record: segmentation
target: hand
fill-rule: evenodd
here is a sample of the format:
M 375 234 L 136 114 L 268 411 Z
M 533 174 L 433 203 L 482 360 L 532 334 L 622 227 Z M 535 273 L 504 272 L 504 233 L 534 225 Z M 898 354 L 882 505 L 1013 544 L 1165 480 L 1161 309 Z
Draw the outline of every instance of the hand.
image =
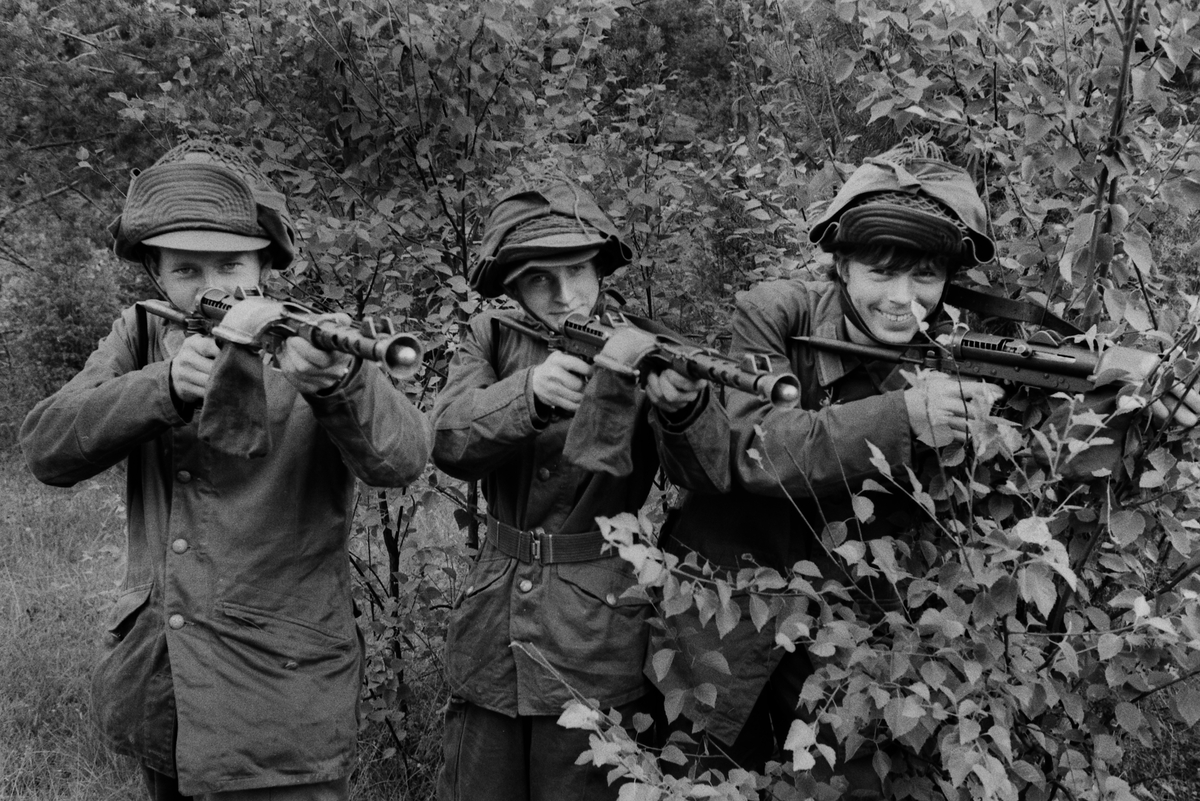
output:
M 577 357 L 560 351 L 552 351 L 546 361 L 534 368 L 531 375 L 532 390 L 536 398 L 545 405 L 571 413 L 577 410 L 583 398 L 582 392 L 587 379 L 593 372 L 593 367 Z
M 1096 371 L 1100 375 L 1118 373 L 1127 384 L 1139 385 L 1149 380 L 1157 396 L 1147 405 L 1155 422 L 1159 425 L 1170 425 L 1185 430 L 1195 427 L 1200 417 L 1200 393 L 1193 389 L 1183 390 L 1188 381 L 1182 385 L 1160 355 L 1128 347 L 1114 346 L 1102 352 Z
M 651 403 L 665 413 L 675 413 L 685 408 L 697 400 L 707 384 L 706 380 L 693 380 L 673 369 L 668 368 L 658 373 L 651 373 L 646 380 L 646 393 Z
M 1004 393 L 1002 388 L 985 382 L 961 381 L 943 373 L 927 372 L 909 377 L 914 386 L 904 392 L 910 426 L 917 439 L 931 446 L 938 447 L 965 441 L 968 435 L 970 421 L 983 419 Z
M 188 404 L 201 404 L 205 398 L 209 378 L 220 349 L 214 340 L 196 333 L 184 339 L 179 351 L 171 360 L 169 373 L 172 390 L 179 399 Z
M 1151 402 L 1149 407 L 1154 420 L 1159 425 L 1167 424 L 1185 431 L 1195 427 L 1200 420 L 1200 394 L 1194 388 L 1183 392 L 1183 387 L 1173 384 L 1167 388 L 1161 397 Z
M 318 349 L 302 337 L 293 336 L 286 339 L 276 354 L 277 364 L 287 379 L 299 393 L 313 395 L 332 388 L 345 378 L 352 368 L 355 357 L 346 353 Z

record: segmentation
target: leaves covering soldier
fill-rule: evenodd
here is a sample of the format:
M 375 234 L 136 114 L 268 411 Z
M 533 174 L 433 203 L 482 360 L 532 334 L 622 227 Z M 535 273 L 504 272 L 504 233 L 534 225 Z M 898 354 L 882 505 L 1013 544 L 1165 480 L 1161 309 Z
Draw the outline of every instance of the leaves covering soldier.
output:
M 726 395 L 732 433 L 733 492 L 725 497 L 692 492 L 662 535 L 660 547 L 683 558 L 694 552 L 723 574 L 766 566 L 787 577 L 795 564 L 808 563 L 813 585 L 834 579 L 851 591 L 845 602 L 867 618 L 879 619 L 903 602 L 886 579 L 854 577 L 821 539 L 826 525 L 846 523 L 846 541 L 910 537 L 925 511 L 904 497 L 873 492 L 887 482 L 879 467 L 883 462 L 900 475 L 924 462 L 937 466 L 938 448 L 964 442 L 1006 392 L 995 384 L 817 349 L 795 339 L 804 336 L 885 348 L 930 340 L 956 271 L 994 259 L 984 206 L 969 175 L 954 165 L 901 148 L 869 160 L 854 172 L 810 233 L 811 240 L 834 255 L 828 280 L 784 280 L 759 284 L 740 297 L 732 322 L 732 357 L 759 353 L 800 378 L 800 406 L 779 409 L 748 393 L 732 391 Z M 815 668 L 810 654 L 775 622 L 757 626 L 745 615 L 723 636 L 694 608 L 665 619 L 666 630 L 654 638 L 646 673 L 669 698 L 681 699 L 684 716 L 702 728 L 713 760 L 697 763 L 760 769 L 780 752 L 795 721 L 817 721 L 803 687 Z M 833 768 L 818 760 L 811 778 L 826 785 L 822 797 L 881 798 L 886 788 L 873 763 L 868 731 L 847 749 L 839 750 Z M 1120 446 L 1076 453 L 1080 477 L 1114 463 Z M 1177 426 L 1194 426 L 1200 399 L 1188 391 L 1182 404 L 1170 403 Z M 1111 393 L 1097 393 L 1107 413 L 1117 408 Z M 872 513 L 860 514 L 854 502 L 869 499 Z M 718 688 L 712 704 L 698 687 Z M 1118 428 L 1134 415 L 1114 415 Z

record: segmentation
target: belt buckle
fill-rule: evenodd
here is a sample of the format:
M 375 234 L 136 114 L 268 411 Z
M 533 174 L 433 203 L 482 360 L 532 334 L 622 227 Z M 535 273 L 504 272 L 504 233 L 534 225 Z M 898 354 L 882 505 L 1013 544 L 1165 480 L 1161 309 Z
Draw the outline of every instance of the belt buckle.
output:
M 530 531 L 531 543 L 531 557 L 533 561 L 540 562 L 542 557 L 542 538 L 546 531 L 541 527 L 536 527 Z

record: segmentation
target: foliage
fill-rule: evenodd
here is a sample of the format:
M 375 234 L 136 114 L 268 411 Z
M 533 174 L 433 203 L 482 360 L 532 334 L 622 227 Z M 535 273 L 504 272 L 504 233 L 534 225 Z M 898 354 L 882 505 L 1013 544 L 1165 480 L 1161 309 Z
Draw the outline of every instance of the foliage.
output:
M 1190 3 L 1128 1 L 1118 7 L 1098 2 L 997 3 L 988 0 L 939 5 L 898 3 L 836 4 L 838 15 L 862 23 L 863 48 L 842 54 L 835 66 L 842 78 L 854 74 L 868 91 L 857 108 L 870 111 L 871 120 L 888 119 L 898 131 L 925 132 L 978 166 L 994 207 L 992 217 L 996 230 L 1014 241 L 997 274 L 980 280 L 1028 287 L 1091 324 L 1107 309 L 1114 324 L 1128 323 L 1140 331 L 1156 326 L 1151 283 L 1156 275 L 1152 240 L 1156 220 L 1173 206 L 1190 215 L 1200 209 L 1200 186 L 1193 177 L 1200 162 L 1194 85 L 1200 15 Z M 1138 291 L 1134 297 L 1121 288 L 1133 283 Z
M 0 288 L 0 307 L 3 311 L 3 326 L 0 330 L 0 354 L 4 367 L 0 375 L 0 386 L 9 401 L 0 417 L 0 444 L 12 443 L 25 412 L 34 402 L 51 393 L 77 373 L 103 333 L 107 332 L 120 307 L 119 299 L 129 291 L 118 283 L 112 255 L 76 251 L 77 242 L 69 241 L 54 248 L 57 253 L 44 272 L 31 272 L 15 276 Z
M 730 575 L 646 545 L 651 529 L 633 518 L 606 521 L 607 536 L 637 568 L 643 584 L 653 588 L 664 619 L 691 611 L 724 636 L 747 618 L 757 630 L 774 632 L 778 648 L 806 648 L 817 670 L 805 683 L 800 713 L 787 738 L 788 763 L 770 763 L 763 778 L 716 770 L 681 777 L 660 760 L 696 749 L 695 740 L 678 736 L 657 761 L 633 746 L 616 726 L 599 723 L 593 758 L 637 779 L 626 798 L 758 797 L 746 783 L 773 798 L 822 797 L 829 792 L 808 771 L 871 753 L 891 797 L 968 799 L 1135 798 L 1132 788 L 1150 777 L 1125 770 L 1130 749 L 1147 748 L 1171 725 L 1193 726 L 1200 717 L 1200 691 L 1186 680 L 1200 672 L 1200 580 L 1193 574 L 1200 557 L 1195 511 L 1200 473 L 1193 441 L 1167 442 L 1147 431 L 1145 458 L 1129 459 L 1113 473 L 1102 456 L 1113 451 L 1104 435 L 1128 425 L 1127 415 L 1076 408 L 1067 427 L 1033 427 L 1042 411 L 1030 405 L 1019 423 L 995 416 L 973 431 L 970 447 L 948 449 L 923 473 L 893 469 L 877 451 L 879 482 L 867 481 L 853 505 L 860 522 L 902 504 L 922 509 L 924 522 L 910 535 L 863 541 L 847 534 L 849 521 L 829 520 L 820 545 L 858 584 L 843 584 L 802 561 L 786 575 L 762 566 Z M 714 706 L 727 665 L 669 647 L 650 655 L 654 669 L 665 671 L 673 659 L 695 659 L 702 684 L 666 695 L 667 711 Z M 868 580 L 890 589 L 902 603 L 881 609 L 861 593 Z M 1145 401 L 1126 387 L 1116 409 L 1137 408 Z M 869 731 L 885 747 L 876 753 L 862 738 Z M 1102 478 L 1086 484 L 1078 479 L 1094 470 Z M 1165 704 L 1144 703 L 1168 690 Z
M 0 124 L 5 195 L 0 212 L 0 282 L 12 427 L 31 400 L 73 371 L 134 285 L 97 253 L 131 168 L 144 166 L 182 135 L 218 137 L 250 149 L 289 196 L 304 246 L 281 287 L 318 306 L 395 316 L 429 348 L 424 371 L 406 390 L 427 408 L 441 385 L 465 320 L 481 307 L 466 283 L 486 203 L 505 189 L 546 176 L 569 176 L 593 192 L 639 253 L 615 284 L 637 308 L 701 339 L 718 340 L 736 292 L 763 278 L 789 275 L 812 259 L 806 227 L 858 160 L 903 138 L 920 137 L 971 168 L 985 192 L 1002 258 L 968 279 L 1011 296 L 1028 294 L 1083 322 L 1092 338 L 1160 346 L 1187 332 L 1189 280 L 1164 268 L 1195 263 L 1194 221 L 1200 208 L 1196 12 L 1185 0 L 711 0 L 697 2 L 409 0 L 39 3 L 0 0 Z M 981 798 L 1121 795 L 1121 755 L 1162 735 L 1164 711 L 1194 723 L 1196 700 L 1189 690 L 1167 705 L 1138 697 L 1191 670 L 1194 597 L 1189 581 L 1163 592 L 1163 574 L 1193 555 L 1192 443 L 1144 439 L 1145 458 L 1116 477 L 1071 488 L 1053 478 L 1079 436 L 1051 432 L 1034 459 L 1035 434 L 997 420 L 938 474 L 895 477 L 886 490 L 936 512 L 915 540 L 858 546 L 829 532 L 829 546 L 862 576 L 876 571 L 905 590 L 912 616 L 890 616 L 886 638 L 804 574 L 723 576 L 674 565 L 651 576 L 662 554 L 634 552 L 667 600 L 702 605 L 724 626 L 737 609 L 763 627 L 791 619 L 786 639 L 828 657 L 811 690 L 843 741 L 872 726 L 891 733 L 914 776 L 916 753 L 945 771 L 905 787 L 920 798 L 942 780 Z M 353 549 L 369 651 L 363 772 L 421 798 L 435 769 L 442 627 L 468 553 L 441 520 L 471 527 L 470 489 L 429 474 L 404 492 L 362 493 Z M 595 755 L 640 778 L 624 797 L 701 797 L 700 777 L 680 777 L 675 753 L 647 754 L 611 725 Z M 796 729 L 792 760 L 763 776 L 733 771 L 714 783 L 726 797 L 795 796 L 797 765 L 825 759 L 811 730 Z M 1013 409 L 1033 424 L 1044 408 Z

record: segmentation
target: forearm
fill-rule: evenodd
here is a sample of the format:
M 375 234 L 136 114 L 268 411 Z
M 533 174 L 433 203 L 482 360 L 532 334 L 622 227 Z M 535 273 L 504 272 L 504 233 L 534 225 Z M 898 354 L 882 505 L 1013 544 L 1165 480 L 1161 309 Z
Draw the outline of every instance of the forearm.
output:
M 674 484 L 700 493 L 715 494 L 728 492 L 731 484 L 731 431 L 728 416 L 723 406 L 717 402 L 711 389 L 706 389 L 697 402 L 698 406 L 680 423 L 671 423 L 671 416 L 658 411 L 651 411 L 651 418 L 662 468 L 668 479 Z
M 895 391 L 842 404 L 834 404 L 816 411 L 800 409 L 775 409 L 762 404 L 740 405 L 731 409 L 734 431 L 735 476 L 741 485 L 753 493 L 771 496 L 817 497 L 830 492 L 853 490 L 865 479 L 879 476 L 880 472 L 873 462 L 872 444 L 892 468 L 902 468 L 911 464 L 912 445 L 902 392 Z
M 319 423 L 328 435 L 352 473 L 367 484 L 380 487 L 406 486 L 419 477 L 430 456 L 431 427 L 427 417 L 373 365 L 364 364 L 347 383 L 327 394 L 305 395 Z
M 518 445 L 538 435 L 549 421 L 539 417 L 530 385 L 530 368 L 524 368 L 488 386 L 467 388 L 452 380 L 443 391 L 433 414 L 434 437 L 433 456 L 435 464 L 450 475 L 465 480 L 479 479 L 501 467 L 519 452 Z
M 169 386 L 169 362 L 159 362 L 122 375 L 101 375 L 104 371 L 90 361 L 87 368 L 56 393 L 35 406 L 23 423 L 19 438 L 29 469 L 40 481 L 57 486 L 68 486 L 91 477 L 124 459 L 134 447 L 184 422 L 171 398 Z

